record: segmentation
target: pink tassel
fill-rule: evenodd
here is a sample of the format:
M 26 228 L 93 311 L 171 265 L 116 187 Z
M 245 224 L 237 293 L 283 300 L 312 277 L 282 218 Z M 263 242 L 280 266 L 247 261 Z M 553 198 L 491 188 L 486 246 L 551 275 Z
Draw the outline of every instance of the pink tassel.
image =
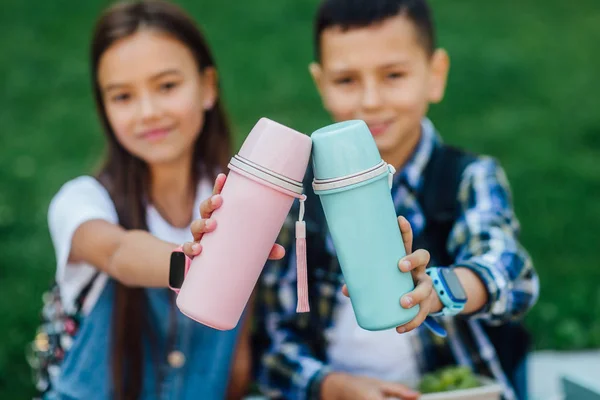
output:
M 303 221 L 304 207 L 303 199 L 301 201 L 301 208 L 299 221 L 296 222 L 296 247 L 297 269 L 297 288 L 298 296 L 297 313 L 303 313 L 310 311 L 308 296 L 307 267 L 306 244 L 306 231 L 305 222 Z

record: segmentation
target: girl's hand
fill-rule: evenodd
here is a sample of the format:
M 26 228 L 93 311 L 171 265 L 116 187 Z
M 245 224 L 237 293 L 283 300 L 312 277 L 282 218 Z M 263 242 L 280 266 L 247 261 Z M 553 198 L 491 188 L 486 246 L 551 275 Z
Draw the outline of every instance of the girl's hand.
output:
M 191 230 L 194 240 L 193 242 L 186 242 L 183 246 L 183 250 L 186 255 L 191 258 L 197 256 L 201 253 L 202 249 L 200 242 L 202 236 L 206 233 L 212 232 L 216 229 L 217 225 L 216 221 L 210 218 L 213 212 L 223 204 L 223 199 L 220 194 L 226 181 L 226 175 L 221 173 L 217 176 L 213 190 L 213 195 L 208 199 L 201 203 L 200 208 L 201 219 L 194 220 L 191 225 Z M 269 259 L 273 260 L 282 259 L 286 252 L 282 246 L 275 244 L 270 252 Z

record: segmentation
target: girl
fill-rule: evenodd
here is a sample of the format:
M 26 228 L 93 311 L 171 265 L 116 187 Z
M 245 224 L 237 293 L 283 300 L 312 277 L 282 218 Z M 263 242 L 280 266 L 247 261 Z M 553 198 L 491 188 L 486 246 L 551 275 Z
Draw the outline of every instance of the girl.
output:
M 93 38 L 91 52 L 93 87 L 99 115 L 107 138 L 108 150 L 104 165 L 95 177 L 81 176 L 66 183 L 51 201 L 48 218 L 51 236 L 56 251 L 58 295 L 54 300 L 47 296 L 44 311 L 47 321 L 34 344 L 40 378 L 38 385 L 46 398 L 91 399 L 135 399 L 139 398 L 200 399 L 239 398 L 244 394 L 249 377 L 248 337 L 238 330 L 216 331 L 193 321 L 180 314 L 167 287 L 170 255 L 179 244 L 199 239 L 199 235 L 215 228 L 214 220 L 204 220 L 192 236 L 190 223 L 209 211 L 199 212 L 200 201 L 210 197 L 222 185 L 227 163 L 230 156 L 230 133 L 218 95 L 216 68 L 211 54 L 201 34 L 189 17 L 173 5 L 157 1 L 141 1 L 110 7 L 98 21 Z M 271 258 L 283 257 L 283 249 L 275 246 Z M 222 200 L 217 194 L 206 205 L 218 206 Z M 197 245 L 190 252 L 197 256 L 202 249 Z

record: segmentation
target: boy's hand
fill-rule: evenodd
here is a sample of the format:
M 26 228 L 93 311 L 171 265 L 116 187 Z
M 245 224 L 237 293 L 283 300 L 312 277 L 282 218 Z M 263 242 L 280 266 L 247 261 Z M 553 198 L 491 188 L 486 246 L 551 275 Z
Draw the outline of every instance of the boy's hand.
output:
M 414 290 L 401 297 L 401 305 L 405 308 L 412 308 L 418 303 L 420 307 L 419 312 L 415 318 L 406 324 L 396 327 L 397 333 L 403 333 L 411 331 L 421 325 L 425 319 L 431 312 L 435 312 L 442 309 L 442 305 L 436 293 L 433 289 L 431 278 L 427 275 L 425 271 L 430 259 L 430 255 L 428 251 L 421 249 L 412 252 L 413 233 L 410 224 L 404 217 L 400 216 L 398 220 L 407 256 L 400 260 L 399 267 L 402 272 L 411 272 L 416 287 Z M 347 285 L 343 285 L 342 291 L 344 295 L 349 296 Z
M 418 399 L 420 394 L 412 390 L 406 386 L 398 383 L 382 381 L 374 378 L 361 376 L 357 376 L 341 373 L 332 373 L 324 378 L 321 389 L 321 399 L 334 400 L 356 399 L 375 400 L 397 399 L 404 400 L 414 400 Z
M 201 219 L 194 220 L 191 225 L 191 230 L 194 240 L 193 242 L 186 242 L 183 246 L 183 250 L 186 255 L 191 258 L 197 256 L 201 253 L 202 249 L 200 242 L 203 235 L 216 229 L 216 221 L 210 219 L 213 212 L 223 204 L 223 200 L 220 194 L 226 181 L 226 175 L 221 173 L 216 178 L 212 196 L 201 203 L 200 208 Z M 272 249 L 269 255 L 269 259 L 274 260 L 283 258 L 285 251 L 282 246 L 275 244 Z

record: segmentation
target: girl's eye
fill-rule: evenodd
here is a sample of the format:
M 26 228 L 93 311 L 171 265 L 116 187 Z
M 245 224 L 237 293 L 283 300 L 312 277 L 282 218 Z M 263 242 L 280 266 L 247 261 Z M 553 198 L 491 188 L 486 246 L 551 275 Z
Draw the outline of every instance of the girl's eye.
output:
M 165 82 L 160 85 L 160 90 L 164 92 L 167 92 L 171 90 L 177 86 L 179 84 L 176 82 Z

